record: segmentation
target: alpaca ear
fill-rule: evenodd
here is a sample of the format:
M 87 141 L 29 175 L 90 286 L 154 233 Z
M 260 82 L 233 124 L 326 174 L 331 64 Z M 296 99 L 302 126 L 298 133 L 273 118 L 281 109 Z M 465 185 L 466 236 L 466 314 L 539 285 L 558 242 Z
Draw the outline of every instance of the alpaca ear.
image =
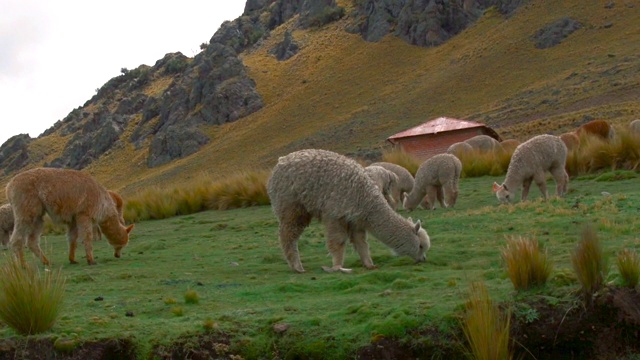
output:
M 126 228 L 126 231 L 128 235 L 133 229 L 135 224 L 132 224 Z
M 419 219 L 415 224 L 415 230 L 416 234 L 420 231 L 421 227 L 421 222 Z
M 493 192 L 496 192 L 500 190 L 501 186 L 499 185 L 495 182 L 493 184 Z

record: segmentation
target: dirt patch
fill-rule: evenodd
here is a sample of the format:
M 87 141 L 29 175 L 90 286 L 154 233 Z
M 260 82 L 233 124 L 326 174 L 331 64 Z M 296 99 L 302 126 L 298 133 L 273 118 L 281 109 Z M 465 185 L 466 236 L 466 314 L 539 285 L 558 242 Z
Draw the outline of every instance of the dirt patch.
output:
M 75 360 L 98 359 L 110 360 L 121 359 L 135 359 L 134 343 L 129 339 L 114 339 L 92 342 L 83 343 L 67 351 L 62 351 L 54 349 L 54 340 L 45 338 L 34 340 L 14 339 L 0 339 L 0 360 L 28 359 L 33 360 L 47 360 L 56 359 Z

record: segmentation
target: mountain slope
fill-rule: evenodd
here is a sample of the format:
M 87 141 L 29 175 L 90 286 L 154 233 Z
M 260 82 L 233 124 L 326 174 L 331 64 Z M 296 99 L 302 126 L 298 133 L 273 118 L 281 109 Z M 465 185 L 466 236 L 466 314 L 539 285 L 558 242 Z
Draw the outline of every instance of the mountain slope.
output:
M 617 1 L 613 7 L 594 2 L 570 0 L 560 2 L 534 1 L 522 6 L 508 17 L 490 9 L 475 23 L 438 47 L 427 48 L 411 45 L 390 34 L 378 42 L 365 42 L 360 35 L 345 31 L 355 20 L 350 15 L 320 28 L 298 29 L 295 16 L 271 31 L 269 36 L 243 51 L 240 56 L 264 104 L 261 109 L 234 122 L 221 125 L 199 125 L 209 142 L 190 156 L 151 168 L 147 166 L 148 150 L 124 141 L 87 166 L 85 170 L 95 175 L 104 183 L 127 196 L 144 187 L 177 185 L 206 172 L 215 178 L 237 171 L 272 166 L 279 156 L 300 148 L 319 147 L 344 153 L 365 152 L 385 147 L 385 137 L 433 118 L 444 115 L 485 122 L 504 136 L 522 139 L 538 133 L 560 133 L 593 118 L 605 118 L 616 124 L 624 124 L 640 115 L 640 8 L 630 1 Z M 583 25 L 555 47 L 536 49 L 533 38 L 538 30 L 567 16 Z M 61 154 L 61 145 L 71 137 L 55 132 L 31 141 L 28 147 L 35 165 L 49 163 Z M 287 61 L 277 61 L 269 52 L 283 37 L 288 29 L 301 49 Z M 122 131 L 124 137 L 130 136 L 141 119 L 134 117 Z M 351 14 L 351 3 L 339 2 Z M 0 185 L 6 184 L 10 175 L 0 179 Z

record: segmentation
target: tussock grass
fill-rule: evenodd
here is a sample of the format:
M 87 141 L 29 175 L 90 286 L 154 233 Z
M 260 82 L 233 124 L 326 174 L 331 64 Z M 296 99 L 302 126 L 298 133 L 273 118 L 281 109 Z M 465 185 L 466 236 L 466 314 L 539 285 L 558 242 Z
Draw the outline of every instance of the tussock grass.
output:
M 30 335 L 45 332 L 52 328 L 56 321 L 62 306 L 65 286 L 65 280 L 61 275 L 60 271 L 49 271 L 42 273 L 35 265 L 27 264 L 24 268 L 15 257 L 8 257 L 0 270 L 0 319 L 17 332 L 23 335 Z
M 383 152 L 382 157 L 382 161 L 396 164 L 405 167 L 414 177 L 422 161 L 414 156 L 400 149 L 394 149 L 392 150 L 388 150 Z
M 566 167 L 569 174 L 573 176 L 588 174 L 604 170 L 638 170 L 640 163 L 640 135 L 632 133 L 628 131 L 618 130 L 616 138 L 610 141 L 606 141 L 593 135 L 581 135 L 580 139 L 581 141 L 579 148 L 569 153 L 567 157 L 567 163 Z
M 607 265 L 600 242 L 596 233 L 592 227 L 587 225 L 582 231 L 581 238 L 571 256 L 571 262 L 575 273 L 579 282 L 587 304 L 590 304 L 594 293 L 600 289 L 603 285 L 607 270 Z
M 619 272 L 621 276 L 622 280 L 624 286 L 630 288 L 635 288 L 638 284 L 640 276 L 640 258 L 635 250 L 629 249 L 625 249 L 618 253 L 616 260 L 616 264 Z
M 482 282 L 474 282 L 470 284 L 470 289 L 462 321 L 463 332 L 468 343 L 469 358 L 481 360 L 510 359 L 514 356 L 509 349 L 510 341 L 510 311 L 503 313 L 499 308 L 492 300 L 488 292 L 486 285 Z
M 545 284 L 549 278 L 552 270 L 552 264 L 551 264 L 546 251 L 541 251 L 537 238 L 508 237 L 506 247 L 502 249 L 502 257 L 505 262 L 508 275 L 516 290 L 526 290 L 533 287 Z
M 498 176 L 506 173 L 511 158 L 512 152 L 499 150 L 500 151 L 486 152 L 473 151 L 468 153 L 460 154 L 460 158 L 462 165 L 462 170 L 461 177 L 476 177 L 489 175 L 492 176 Z
M 180 215 L 186 215 L 206 210 L 222 210 L 259 205 L 266 205 L 270 203 L 266 190 L 266 185 L 270 172 L 266 170 L 260 171 L 247 171 L 238 173 L 221 180 L 214 182 L 205 174 L 183 185 L 165 189 L 156 187 L 148 189 L 127 199 L 124 211 L 124 219 L 129 222 L 135 222 L 150 219 L 162 219 Z

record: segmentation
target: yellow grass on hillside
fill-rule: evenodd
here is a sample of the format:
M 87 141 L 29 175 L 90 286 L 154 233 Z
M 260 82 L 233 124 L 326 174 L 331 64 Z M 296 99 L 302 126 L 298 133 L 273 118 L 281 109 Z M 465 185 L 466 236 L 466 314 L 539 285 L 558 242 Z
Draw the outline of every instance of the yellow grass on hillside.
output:
M 572 0 L 551 2 L 534 0 L 507 18 L 492 10 L 467 29 L 437 48 L 422 48 L 410 45 L 394 36 L 388 36 L 378 43 L 365 42 L 360 36 L 345 31 L 349 17 L 318 29 L 296 30 L 291 28 L 295 19 L 271 32 L 270 36 L 240 56 L 265 103 L 261 110 L 231 124 L 202 128 L 210 137 L 210 143 L 189 157 L 152 169 L 146 168 L 146 150 L 137 150 L 123 137 L 124 147 L 113 150 L 113 154 L 90 167 L 99 179 L 129 195 L 151 186 L 178 184 L 204 170 L 219 178 L 246 169 L 272 167 L 280 156 L 301 148 L 317 147 L 344 153 L 365 149 L 382 148 L 388 136 L 439 116 L 449 116 L 484 122 L 495 129 L 504 137 L 513 137 L 523 140 L 542 133 L 559 133 L 574 127 L 586 117 L 598 117 L 621 125 L 640 116 L 639 96 L 640 32 L 635 11 L 624 6 L 605 9 L 600 3 Z M 530 37 L 539 29 L 567 15 L 585 25 L 560 44 L 544 50 L 536 49 Z M 278 61 L 268 53 L 282 38 L 287 27 L 300 46 L 300 52 L 286 61 Z M 156 80 L 145 89 L 150 94 L 160 93 L 171 81 L 167 77 Z M 615 26 L 604 27 L 611 21 Z

